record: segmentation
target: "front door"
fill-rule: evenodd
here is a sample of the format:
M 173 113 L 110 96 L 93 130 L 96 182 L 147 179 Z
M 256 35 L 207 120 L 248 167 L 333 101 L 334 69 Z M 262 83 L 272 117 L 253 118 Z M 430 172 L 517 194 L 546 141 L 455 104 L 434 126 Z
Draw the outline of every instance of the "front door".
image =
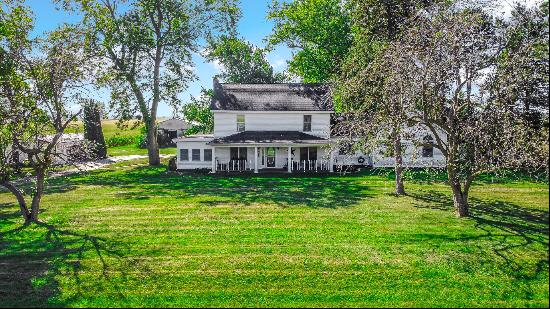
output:
M 276 151 L 274 147 L 267 147 L 265 150 L 266 163 L 266 167 L 275 167 L 276 157 Z

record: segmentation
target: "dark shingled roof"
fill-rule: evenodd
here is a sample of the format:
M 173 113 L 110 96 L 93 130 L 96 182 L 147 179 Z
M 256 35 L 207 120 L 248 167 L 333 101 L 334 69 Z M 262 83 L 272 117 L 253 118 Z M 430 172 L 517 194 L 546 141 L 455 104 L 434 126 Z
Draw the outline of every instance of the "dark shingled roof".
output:
M 236 134 L 214 139 L 209 144 L 223 144 L 238 143 L 242 144 L 251 143 L 324 143 L 329 140 L 323 138 L 297 131 L 245 131 Z
M 323 84 L 305 84 L 299 83 L 277 84 L 227 84 L 219 83 L 214 79 L 214 95 L 211 102 L 211 110 L 236 110 L 259 111 L 332 111 L 332 102 L 328 90 L 328 86 Z

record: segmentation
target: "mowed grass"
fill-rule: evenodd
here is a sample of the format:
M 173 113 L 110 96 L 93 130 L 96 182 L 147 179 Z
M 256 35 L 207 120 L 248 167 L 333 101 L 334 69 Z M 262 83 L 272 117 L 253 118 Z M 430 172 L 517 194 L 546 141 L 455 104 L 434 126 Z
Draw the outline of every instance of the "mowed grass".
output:
M 120 163 L 106 170 L 50 180 L 48 193 L 43 200 L 42 224 L 23 227 L 13 197 L 0 192 L 0 306 L 138 307 L 245 306 L 369 307 L 418 306 L 443 307 L 548 307 L 549 220 L 548 185 L 528 182 L 502 183 L 478 183 L 471 189 L 472 219 L 458 219 L 454 216 L 448 188 L 443 183 L 407 182 L 407 197 L 392 196 L 393 185 L 390 179 L 366 174 L 311 176 L 266 175 L 232 176 L 167 173 L 165 167 L 151 168 L 144 165 L 146 160 Z
M 137 145 L 128 145 L 126 146 L 109 147 L 107 150 L 109 156 L 117 156 L 138 155 L 147 155 L 149 150 L 137 147 Z M 162 155 L 169 155 L 176 156 L 176 147 L 167 147 L 165 148 L 160 148 L 158 152 Z

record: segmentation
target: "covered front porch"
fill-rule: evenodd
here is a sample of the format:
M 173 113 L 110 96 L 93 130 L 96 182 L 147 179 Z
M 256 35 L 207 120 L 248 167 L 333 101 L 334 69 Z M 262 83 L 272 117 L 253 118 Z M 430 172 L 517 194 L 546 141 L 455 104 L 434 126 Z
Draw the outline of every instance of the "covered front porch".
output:
M 250 146 L 234 145 L 212 146 L 213 159 L 212 164 L 212 173 L 221 172 L 244 172 L 248 171 L 258 173 L 262 171 L 273 172 L 279 171 L 294 172 L 333 172 L 333 157 L 327 145 L 309 144 L 281 145 L 272 144 L 270 145 L 258 145 Z
M 295 131 L 245 131 L 229 136 L 215 139 L 207 144 L 212 147 L 213 158 L 211 170 L 212 174 L 220 171 L 229 172 L 238 171 L 236 172 L 251 171 L 257 173 L 262 170 L 279 170 L 283 169 L 290 173 L 294 171 L 324 171 L 333 172 L 333 156 L 329 146 L 329 140 L 321 137 Z

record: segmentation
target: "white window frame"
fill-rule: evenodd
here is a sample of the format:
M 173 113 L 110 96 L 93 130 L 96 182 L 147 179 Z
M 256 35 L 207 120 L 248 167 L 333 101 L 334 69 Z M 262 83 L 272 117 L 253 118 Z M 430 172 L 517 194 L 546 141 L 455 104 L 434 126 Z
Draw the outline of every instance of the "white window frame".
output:
M 180 152 L 180 161 L 189 161 L 189 149 L 187 149 L 183 148 L 179 150 Z M 182 155 L 185 150 L 185 153 L 187 157 L 187 159 L 185 159 Z
M 207 162 L 211 162 L 213 160 L 212 155 L 213 154 L 212 149 L 204 149 L 203 152 L 203 161 Z M 208 161 L 206 157 L 207 150 L 210 154 L 210 158 Z
M 312 130 L 312 115 L 303 115 L 303 132 L 311 132 Z M 306 118 L 309 117 L 309 122 L 306 122 Z M 308 130 L 306 130 L 306 124 L 308 124 Z
M 245 115 L 243 114 L 237 114 L 236 117 L 236 126 L 237 132 L 244 132 L 246 129 L 246 122 Z M 242 121 L 239 121 L 239 118 L 242 117 Z
M 201 161 L 201 149 L 191 149 L 191 161 L 198 162 L 196 161 Z M 195 160 L 195 152 L 198 151 L 198 160 Z

